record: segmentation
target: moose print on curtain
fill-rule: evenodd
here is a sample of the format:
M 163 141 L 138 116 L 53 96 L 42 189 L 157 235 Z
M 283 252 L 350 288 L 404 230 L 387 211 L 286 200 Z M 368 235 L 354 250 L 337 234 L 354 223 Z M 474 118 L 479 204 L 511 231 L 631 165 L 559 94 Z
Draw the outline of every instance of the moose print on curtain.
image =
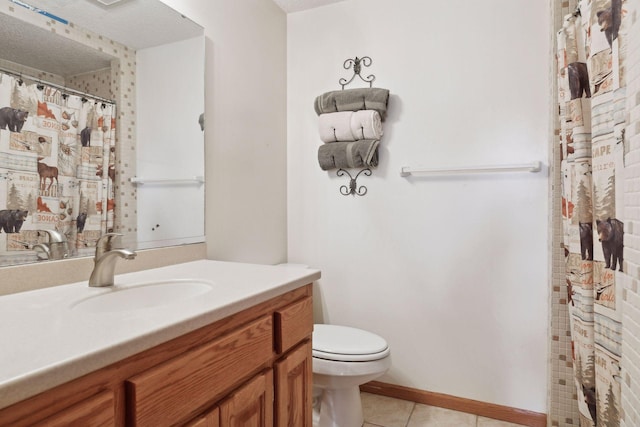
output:
M 581 0 L 574 15 L 566 15 L 563 29 L 557 34 L 558 96 L 560 110 L 562 163 L 562 209 L 569 309 L 575 379 L 580 415 L 580 426 L 618 426 L 620 422 L 621 290 L 619 274 L 624 270 L 623 257 L 624 227 L 621 219 L 622 209 L 624 155 L 625 97 L 624 60 L 626 43 L 625 0 Z
M 55 230 L 65 235 L 70 249 L 75 252 L 94 247 L 98 238 L 105 232 L 113 229 L 114 215 L 115 105 L 80 96 L 65 93 L 56 88 L 38 83 L 28 83 L 17 77 L 0 72 L 0 265 L 36 259 L 34 245 L 47 241 L 46 233 L 37 230 Z

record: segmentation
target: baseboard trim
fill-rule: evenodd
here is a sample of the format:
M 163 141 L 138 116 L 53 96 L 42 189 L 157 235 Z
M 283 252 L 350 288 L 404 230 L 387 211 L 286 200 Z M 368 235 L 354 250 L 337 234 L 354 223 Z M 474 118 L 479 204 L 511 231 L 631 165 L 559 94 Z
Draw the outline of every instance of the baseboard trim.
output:
M 372 381 L 360 386 L 361 391 L 415 402 L 418 403 L 450 409 L 473 414 L 498 420 L 525 425 L 531 427 L 547 427 L 547 416 L 546 414 L 478 401 L 437 393 L 396 385 L 376 381 Z

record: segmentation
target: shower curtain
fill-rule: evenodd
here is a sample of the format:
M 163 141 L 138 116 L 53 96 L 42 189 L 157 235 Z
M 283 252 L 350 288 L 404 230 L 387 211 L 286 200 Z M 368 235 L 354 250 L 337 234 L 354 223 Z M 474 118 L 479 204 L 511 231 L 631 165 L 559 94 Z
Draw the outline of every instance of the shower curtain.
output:
M 70 249 L 75 252 L 94 247 L 98 238 L 105 232 L 112 230 L 114 218 L 115 112 L 115 104 L 94 100 L 89 95 L 81 96 L 66 93 L 57 88 L 35 82 L 25 82 L 22 78 L 0 72 L 0 265 L 24 261 L 35 260 L 34 244 L 47 242 L 46 234 L 37 230 L 55 230 L 65 235 Z
M 562 207 L 569 310 L 575 380 L 580 416 L 580 426 L 619 426 L 620 420 L 621 296 L 623 264 L 623 190 L 625 103 L 624 73 L 625 37 L 625 0 L 581 0 L 574 15 L 566 16 L 562 30 L 557 34 L 558 97 L 561 128 L 560 137 L 562 157 Z

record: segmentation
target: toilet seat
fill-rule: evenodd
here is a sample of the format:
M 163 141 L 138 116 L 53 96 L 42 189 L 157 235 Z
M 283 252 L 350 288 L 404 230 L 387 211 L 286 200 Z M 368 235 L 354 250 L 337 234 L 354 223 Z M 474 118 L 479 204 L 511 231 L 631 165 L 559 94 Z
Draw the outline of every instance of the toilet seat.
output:
M 312 353 L 313 357 L 328 360 L 350 362 L 362 362 L 379 360 L 385 358 L 390 354 L 390 349 L 386 341 L 381 337 L 370 332 L 350 327 L 334 325 L 316 324 L 314 327 L 312 343 Z

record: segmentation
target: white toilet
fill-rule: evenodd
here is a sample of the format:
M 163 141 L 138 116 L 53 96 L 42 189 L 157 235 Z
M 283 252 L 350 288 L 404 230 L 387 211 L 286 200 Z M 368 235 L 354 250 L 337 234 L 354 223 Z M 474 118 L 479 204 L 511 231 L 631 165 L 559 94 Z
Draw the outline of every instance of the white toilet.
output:
M 386 341 L 378 335 L 359 329 L 344 326 L 317 324 L 314 327 L 312 345 L 313 349 L 314 427 L 362 427 L 363 417 L 359 386 L 384 374 L 391 365 L 390 350 Z

